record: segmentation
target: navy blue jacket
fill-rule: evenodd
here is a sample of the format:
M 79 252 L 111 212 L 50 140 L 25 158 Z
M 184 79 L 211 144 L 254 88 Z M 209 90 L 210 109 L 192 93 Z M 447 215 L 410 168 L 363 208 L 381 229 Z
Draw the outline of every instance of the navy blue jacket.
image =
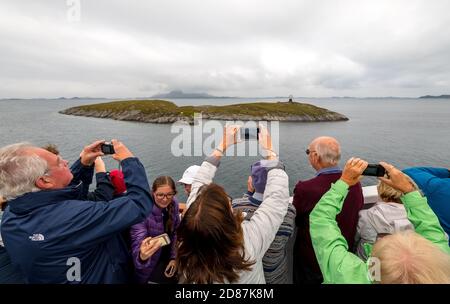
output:
M 79 160 L 71 167 L 74 177 L 70 186 L 63 189 L 28 193 L 9 202 L 4 214 L 1 229 L 4 244 L 13 263 L 19 266 L 28 283 L 128 283 L 130 278 L 129 259 L 129 251 L 121 236 L 123 230 L 144 220 L 152 210 L 153 203 L 144 167 L 137 158 L 129 158 L 121 162 L 127 188 L 127 194 L 108 202 L 104 201 L 97 202 L 86 200 L 93 173 L 93 167 L 83 167 Z M 80 271 L 76 272 L 76 265 L 80 265 Z

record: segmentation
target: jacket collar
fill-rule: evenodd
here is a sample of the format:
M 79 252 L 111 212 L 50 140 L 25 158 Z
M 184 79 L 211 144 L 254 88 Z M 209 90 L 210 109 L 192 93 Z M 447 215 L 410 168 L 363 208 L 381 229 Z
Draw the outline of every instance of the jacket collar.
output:
M 15 199 L 8 202 L 8 206 L 10 207 L 10 211 L 15 213 L 22 214 L 28 213 L 38 208 L 57 203 L 63 201 L 70 200 L 74 200 L 81 199 L 82 191 L 82 183 L 77 185 L 55 190 L 43 190 L 36 192 L 30 192 L 23 195 Z
M 317 170 L 316 176 L 318 176 L 324 174 L 329 174 L 342 173 L 342 170 L 337 166 L 333 166 L 335 167 L 331 167 L 323 168 L 318 171 Z
M 161 216 L 163 212 L 163 209 L 159 207 L 155 202 L 153 205 L 153 206 L 151 214 L 154 216 Z

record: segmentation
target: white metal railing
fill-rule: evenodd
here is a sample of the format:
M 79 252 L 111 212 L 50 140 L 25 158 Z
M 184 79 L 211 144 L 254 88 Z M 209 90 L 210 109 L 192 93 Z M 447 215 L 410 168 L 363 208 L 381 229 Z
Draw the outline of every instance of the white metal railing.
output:
M 375 185 L 371 186 L 368 186 L 362 187 L 364 199 L 364 203 L 367 204 L 372 204 L 377 202 L 381 200 L 380 199 L 378 195 L 377 186 Z

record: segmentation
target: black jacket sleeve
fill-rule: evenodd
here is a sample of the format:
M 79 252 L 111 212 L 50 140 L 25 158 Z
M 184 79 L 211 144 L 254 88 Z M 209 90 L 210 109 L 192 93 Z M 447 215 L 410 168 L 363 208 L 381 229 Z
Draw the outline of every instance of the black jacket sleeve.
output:
M 107 173 L 103 172 L 99 172 L 101 173 L 96 173 L 96 188 L 93 192 L 89 192 L 87 195 L 87 200 L 92 201 L 109 201 L 113 199 L 114 193 L 114 186 L 113 186 Z

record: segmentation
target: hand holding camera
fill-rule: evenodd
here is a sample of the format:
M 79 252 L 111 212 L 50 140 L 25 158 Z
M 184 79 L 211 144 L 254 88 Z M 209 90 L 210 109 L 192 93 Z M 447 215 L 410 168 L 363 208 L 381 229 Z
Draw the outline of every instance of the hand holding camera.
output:
M 386 172 L 384 167 L 379 164 L 368 164 L 367 168 L 363 171 L 362 175 L 369 176 L 382 177 L 384 176 Z
M 84 147 L 84 148 L 80 154 L 81 163 L 85 166 L 91 166 L 94 162 L 98 156 L 102 156 L 103 154 L 101 150 L 101 146 L 106 142 L 103 140 L 99 140 L 89 145 Z
M 415 189 L 414 185 L 413 185 L 405 174 L 390 164 L 385 162 L 380 162 L 380 165 L 385 169 L 387 173 L 387 177 L 379 177 L 379 179 L 388 185 L 400 191 L 405 194 L 414 191 Z
M 93 164 L 97 157 L 105 155 L 112 155 L 115 160 L 121 161 L 125 159 L 134 156 L 122 142 L 116 140 L 112 140 L 111 143 L 108 143 L 104 140 L 99 140 L 85 147 L 80 154 L 81 162 L 84 166 L 90 166 Z
M 227 149 L 231 146 L 237 143 L 238 139 L 237 133 L 238 134 L 240 127 L 241 126 L 235 125 L 229 125 L 231 126 L 226 126 L 224 129 L 223 136 L 221 141 L 213 153 L 214 157 L 222 157 L 226 150 Z
M 351 157 L 347 162 L 345 166 L 340 179 L 346 183 L 350 186 L 352 186 L 356 184 L 360 181 L 362 173 L 363 173 L 366 168 L 367 168 L 368 164 L 367 162 L 361 159 Z
M 111 142 L 113 149 L 114 154 L 112 154 L 112 156 L 115 160 L 122 161 L 126 159 L 134 156 L 125 145 L 121 142 L 117 140 L 113 139 Z
M 259 129 L 259 143 L 261 146 L 265 151 L 267 155 L 267 157 L 266 158 L 270 160 L 278 158 L 276 154 L 273 150 L 273 146 L 271 136 L 269 132 L 265 126 L 261 125 L 260 125 L 258 129 Z

